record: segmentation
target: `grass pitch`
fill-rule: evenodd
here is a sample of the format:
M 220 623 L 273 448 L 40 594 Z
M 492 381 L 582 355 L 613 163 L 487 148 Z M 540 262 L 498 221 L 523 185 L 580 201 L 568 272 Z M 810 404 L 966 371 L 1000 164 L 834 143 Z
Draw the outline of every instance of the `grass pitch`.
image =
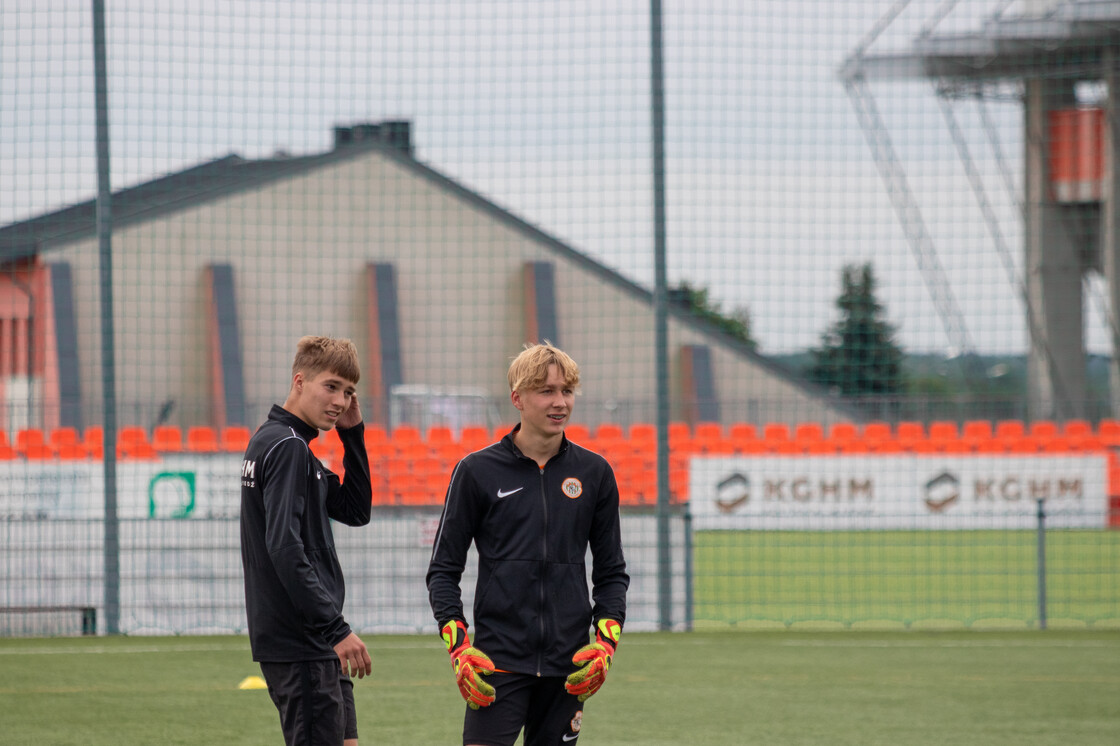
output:
M 644 745 L 775 743 L 788 744 L 1014 744 L 1112 745 L 1120 741 L 1120 631 L 1056 631 L 712 632 L 625 635 L 606 687 L 588 703 L 580 744 Z M 277 716 L 265 690 L 237 690 L 242 678 L 259 674 L 243 637 L 181 637 L 173 638 L 0 639 L 0 743 L 94 746 L 132 744 L 281 744 Z M 459 744 L 462 708 L 442 644 L 435 638 L 368 635 L 376 674 L 355 684 L 362 743 Z
M 694 616 L 697 627 L 726 625 L 781 628 L 808 625 L 854 628 L 1039 628 L 1038 538 L 1036 531 L 852 531 L 848 532 L 738 531 L 696 532 L 694 543 Z M 1047 619 L 1050 628 L 1120 627 L 1120 531 L 1050 530 L 1045 538 Z

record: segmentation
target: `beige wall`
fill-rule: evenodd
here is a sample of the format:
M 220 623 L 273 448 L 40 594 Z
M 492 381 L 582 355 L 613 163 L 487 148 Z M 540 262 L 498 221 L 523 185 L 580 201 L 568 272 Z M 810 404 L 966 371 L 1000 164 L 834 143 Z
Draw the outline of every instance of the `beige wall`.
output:
M 506 398 L 505 369 L 525 340 L 522 273 L 525 261 L 545 260 L 553 262 L 561 344 L 580 362 L 585 377 L 580 412 L 590 423 L 605 419 L 652 419 L 655 388 L 653 318 L 649 305 L 601 276 L 561 257 L 545 245 L 384 155 L 374 152 L 116 231 L 113 238 L 116 316 L 118 396 L 122 419 L 147 424 L 162 401 L 177 400 L 176 422 L 186 425 L 204 422 L 208 414 L 204 269 L 211 263 L 231 263 L 234 268 L 247 400 L 261 408 L 284 397 L 295 339 L 309 333 L 349 336 L 361 346 L 366 338 L 364 274 L 370 262 L 391 262 L 396 269 L 405 382 L 438 386 L 483 386 L 503 402 Z M 670 323 L 671 350 L 685 344 L 707 344 L 713 348 L 718 393 L 723 400 L 762 400 L 784 404 L 769 411 L 797 411 L 795 419 L 831 419 L 836 414 L 739 354 L 677 322 Z M 49 260 L 65 259 L 73 263 L 85 400 L 100 401 L 96 243 L 91 238 L 51 253 Z M 602 409 L 608 399 L 621 403 L 619 409 Z M 676 377 L 680 357 L 674 351 L 671 364 Z

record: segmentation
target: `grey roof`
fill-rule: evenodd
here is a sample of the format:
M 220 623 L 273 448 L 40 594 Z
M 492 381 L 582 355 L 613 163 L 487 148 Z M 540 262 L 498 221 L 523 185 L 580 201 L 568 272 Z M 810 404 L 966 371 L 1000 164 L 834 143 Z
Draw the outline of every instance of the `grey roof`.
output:
M 977 31 L 964 34 L 923 34 L 914 38 L 910 52 L 856 55 L 845 62 L 838 74 L 844 79 L 857 75 L 878 79 L 938 78 L 990 80 L 1056 76 L 1095 79 L 1100 77 L 1107 55 L 1120 44 L 1120 3 L 1116 0 L 1075 0 L 1058 5 L 1042 15 L 991 18 Z
M 356 145 L 322 154 L 294 158 L 282 157 L 260 160 L 248 160 L 233 154 L 113 193 L 111 204 L 111 219 L 115 228 L 149 220 L 162 215 L 215 199 L 233 192 L 258 186 L 361 151 L 367 151 L 371 146 Z M 96 231 L 96 200 L 93 199 L 0 228 L 0 262 L 29 257 L 58 245 L 94 235 Z

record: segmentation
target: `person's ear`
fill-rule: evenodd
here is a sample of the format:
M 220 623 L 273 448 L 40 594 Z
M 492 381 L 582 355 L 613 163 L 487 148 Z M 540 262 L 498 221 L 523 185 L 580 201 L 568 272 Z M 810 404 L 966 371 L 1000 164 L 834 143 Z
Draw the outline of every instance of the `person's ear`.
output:
M 510 397 L 513 404 L 518 410 L 523 410 L 523 405 L 519 391 L 514 390 L 511 393 Z

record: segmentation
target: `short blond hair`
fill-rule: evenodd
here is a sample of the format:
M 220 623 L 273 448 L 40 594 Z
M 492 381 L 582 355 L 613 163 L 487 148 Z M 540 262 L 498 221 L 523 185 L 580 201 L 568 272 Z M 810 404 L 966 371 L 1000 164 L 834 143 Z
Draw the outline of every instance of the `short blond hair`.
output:
M 555 364 L 566 385 L 574 390 L 578 389 L 580 378 L 579 366 L 570 356 L 546 340 L 544 343 L 526 345 L 525 349 L 513 359 L 508 371 L 507 377 L 511 391 L 524 391 L 538 386 L 547 380 L 549 366 Z
M 348 339 L 309 335 L 301 338 L 297 344 L 297 350 L 292 367 L 292 376 L 301 373 L 310 380 L 324 371 L 328 371 L 354 383 L 360 381 L 360 366 L 355 345 Z

